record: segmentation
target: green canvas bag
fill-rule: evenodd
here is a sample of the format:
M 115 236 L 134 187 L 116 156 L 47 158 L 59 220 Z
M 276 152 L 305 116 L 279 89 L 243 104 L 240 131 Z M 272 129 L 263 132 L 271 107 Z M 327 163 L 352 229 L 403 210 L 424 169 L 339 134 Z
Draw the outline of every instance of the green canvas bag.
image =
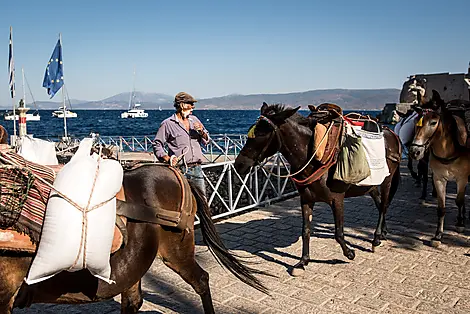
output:
M 370 174 L 370 168 L 366 158 L 366 154 L 362 144 L 362 139 L 353 132 L 350 134 L 346 133 L 344 142 L 339 153 L 336 165 L 336 169 L 334 174 L 333 179 L 342 181 L 349 184 L 355 184 L 367 178 Z

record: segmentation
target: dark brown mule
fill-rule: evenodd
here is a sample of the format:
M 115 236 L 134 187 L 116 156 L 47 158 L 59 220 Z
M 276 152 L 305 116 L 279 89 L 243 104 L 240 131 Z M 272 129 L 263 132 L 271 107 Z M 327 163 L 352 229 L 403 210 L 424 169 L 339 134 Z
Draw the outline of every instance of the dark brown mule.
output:
M 466 187 L 470 173 L 470 152 L 464 147 L 467 137 L 463 120 L 447 109 L 447 105 L 453 106 L 458 105 L 466 106 L 470 109 L 470 102 L 462 100 L 454 100 L 447 104 L 442 100 L 438 92 L 433 90 L 433 96 L 430 102 L 423 104 L 423 116 L 417 127 L 415 136 L 410 148 L 410 156 L 415 159 L 420 160 L 424 155 L 426 150 L 430 149 L 430 166 L 433 172 L 433 180 L 437 192 L 438 204 L 437 214 L 438 216 L 438 223 L 436 233 L 434 237 L 431 241 L 431 245 L 437 247 L 441 242 L 443 234 L 445 213 L 445 206 L 446 188 L 448 180 L 454 180 L 457 184 L 457 191 L 456 204 L 458 208 L 458 214 L 456 230 L 463 233 L 465 225 L 465 193 Z
M 168 210 L 178 210 L 184 193 L 192 195 L 184 205 L 189 207 L 188 229 L 184 231 L 170 227 L 165 227 L 155 224 L 141 222 L 129 219 L 127 224 L 128 244 L 111 256 L 112 279 L 117 284 L 108 284 L 94 277 L 86 270 L 75 272 L 62 272 L 48 280 L 28 287 L 23 283 L 33 256 L 0 253 L 0 313 L 10 313 L 13 307 L 24 307 L 34 303 L 88 303 L 110 299 L 121 293 L 121 313 L 136 313 L 142 304 L 141 279 L 150 267 L 156 256 L 160 257 L 165 264 L 181 276 L 200 295 L 205 313 L 214 313 L 209 284 L 209 275 L 195 262 L 194 218 L 197 210 L 204 241 L 218 260 L 239 279 L 258 290 L 266 292 L 265 287 L 254 277 L 253 273 L 261 273 L 245 266 L 228 251 L 222 242 L 211 219 L 207 202 L 202 194 L 197 188 L 190 186 L 186 180 L 180 181 L 168 167 L 155 165 L 151 165 L 125 172 L 123 182 L 126 200 L 123 204 L 140 204 L 142 212 L 153 206 Z
M 0 144 L 8 144 L 8 133 L 4 127 L 0 125 Z
M 315 202 L 325 202 L 332 208 L 335 224 L 335 239 L 340 245 L 345 256 L 352 261 L 356 255 L 347 245 L 344 239 L 343 227 L 344 217 L 344 198 L 363 195 L 369 192 L 379 210 L 379 217 L 372 244 L 374 248 L 378 246 L 387 233 L 385 218 L 386 211 L 397 189 L 400 177 L 399 166 L 401 155 L 401 147 L 397 136 L 387 129 L 384 132 L 387 156 L 391 154 L 395 155 L 395 161 L 387 159 L 390 174 L 384 181 L 380 187 L 380 192 L 378 186 L 354 186 L 332 179 L 334 171 L 334 166 L 317 180 L 306 186 L 298 186 L 301 204 L 303 220 L 302 242 L 303 244 L 301 260 L 294 266 L 293 275 L 300 273 L 309 262 L 310 227 L 312 219 L 312 212 Z M 301 107 L 293 109 L 277 105 L 268 105 L 264 103 L 261 109 L 261 118 L 257 121 L 254 133 L 249 138 L 235 161 L 235 168 L 241 175 L 249 172 L 250 168 L 278 151 L 282 153 L 290 164 L 292 173 L 296 172 L 306 165 L 312 155 L 312 142 L 314 135 L 310 124 L 311 120 L 295 112 Z M 307 178 L 316 168 L 313 163 L 308 166 L 295 177 L 300 180 Z

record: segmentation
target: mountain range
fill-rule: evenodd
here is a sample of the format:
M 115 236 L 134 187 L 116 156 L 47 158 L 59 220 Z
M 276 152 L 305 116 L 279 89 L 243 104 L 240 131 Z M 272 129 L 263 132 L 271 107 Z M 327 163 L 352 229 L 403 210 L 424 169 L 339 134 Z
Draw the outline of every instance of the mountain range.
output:
M 326 89 L 324 90 L 313 90 L 302 92 L 298 92 L 274 94 L 255 94 L 245 95 L 235 94 L 219 97 L 199 99 L 197 104 L 197 109 L 202 109 L 221 110 L 225 109 L 236 110 L 256 110 L 260 108 L 263 102 L 271 103 L 279 103 L 291 106 L 301 106 L 305 108 L 309 104 L 317 105 L 327 102 L 334 103 L 340 106 L 344 109 L 360 109 L 369 110 L 382 109 L 386 103 L 394 103 L 399 101 L 400 89 Z M 98 101 L 89 101 L 73 99 L 70 102 L 73 109 L 109 109 L 124 110 L 128 109 L 130 96 L 130 92 L 118 94 Z M 135 101 L 141 104 L 143 109 L 150 110 L 154 110 L 160 107 L 163 109 L 173 109 L 173 96 L 159 93 L 153 93 L 135 92 Z M 32 103 L 27 105 L 33 109 L 57 109 L 62 103 L 47 101 L 37 101 L 35 107 Z

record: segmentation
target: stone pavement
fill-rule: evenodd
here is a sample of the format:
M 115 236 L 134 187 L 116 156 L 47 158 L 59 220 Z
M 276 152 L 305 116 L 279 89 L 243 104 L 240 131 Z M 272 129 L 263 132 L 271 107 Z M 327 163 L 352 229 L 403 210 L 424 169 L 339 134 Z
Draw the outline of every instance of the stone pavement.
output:
M 345 200 L 345 238 L 356 251 L 356 259 L 348 262 L 334 238 L 332 212 L 325 204 L 316 204 L 313 218 L 310 255 L 311 259 L 303 277 L 291 277 L 288 272 L 301 256 L 301 217 L 298 197 L 219 222 L 217 226 L 226 245 L 237 253 L 250 257 L 250 261 L 257 261 L 254 267 L 270 272 L 278 277 L 261 277 L 271 292 L 271 296 L 267 296 L 245 285 L 220 267 L 202 242 L 198 231 L 197 260 L 210 275 L 210 281 L 216 313 L 391 313 L 427 313 L 470 314 L 470 231 L 460 234 L 455 232 L 456 211 L 455 201 L 455 183 L 448 186 L 447 212 L 443 244 L 438 248 L 429 247 L 429 241 L 435 231 L 436 215 L 436 202 L 433 198 L 421 206 L 419 202 L 419 188 L 414 187 L 408 171 L 402 166 L 402 182 L 389 210 L 387 217 L 389 231 L 388 240 L 373 254 L 370 249 L 378 213 L 369 196 Z M 156 260 L 144 278 L 144 303 L 141 309 L 142 313 L 203 313 L 200 298 L 181 278 Z M 119 298 L 107 302 L 85 305 L 35 305 L 27 310 L 15 310 L 14 313 L 119 313 Z

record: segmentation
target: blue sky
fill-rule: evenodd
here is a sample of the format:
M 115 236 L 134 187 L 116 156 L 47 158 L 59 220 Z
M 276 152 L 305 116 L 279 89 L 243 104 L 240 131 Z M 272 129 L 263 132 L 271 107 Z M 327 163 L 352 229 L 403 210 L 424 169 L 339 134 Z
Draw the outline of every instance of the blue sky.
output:
M 21 66 L 24 70 L 36 100 L 47 100 L 48 96 L 42 84 L 45 67 L 55 45 L 60 31 L 63 39 L 64 76 L 70 98 L 88 100 L 98 100 L 132 89 L 132 68 L 136 68 L 136 89 L 140 91 L 173 94 L 183 90 L 201 98 L 231 94 L 274 93 L 336 88 L 366 89 L 383 88 L 400 88 L 407 76 L 415 73 L 466 72 L 470 56 L 470 46 L 468 22 L 470 7 L 468 0 L 418 1 L 314 1 L 241 0 L 233 1 L 97 1 L 4 1 L 0 15 L 0 45 L 0 59 L 4 60 L 4 75 L 0 75 L 0 105 L 4 107 L 11 103 L 8 88 L 8 48 L 9 26 L 13 27 L 14 54 L 16 69 L 17 95 L 21 95 Z

